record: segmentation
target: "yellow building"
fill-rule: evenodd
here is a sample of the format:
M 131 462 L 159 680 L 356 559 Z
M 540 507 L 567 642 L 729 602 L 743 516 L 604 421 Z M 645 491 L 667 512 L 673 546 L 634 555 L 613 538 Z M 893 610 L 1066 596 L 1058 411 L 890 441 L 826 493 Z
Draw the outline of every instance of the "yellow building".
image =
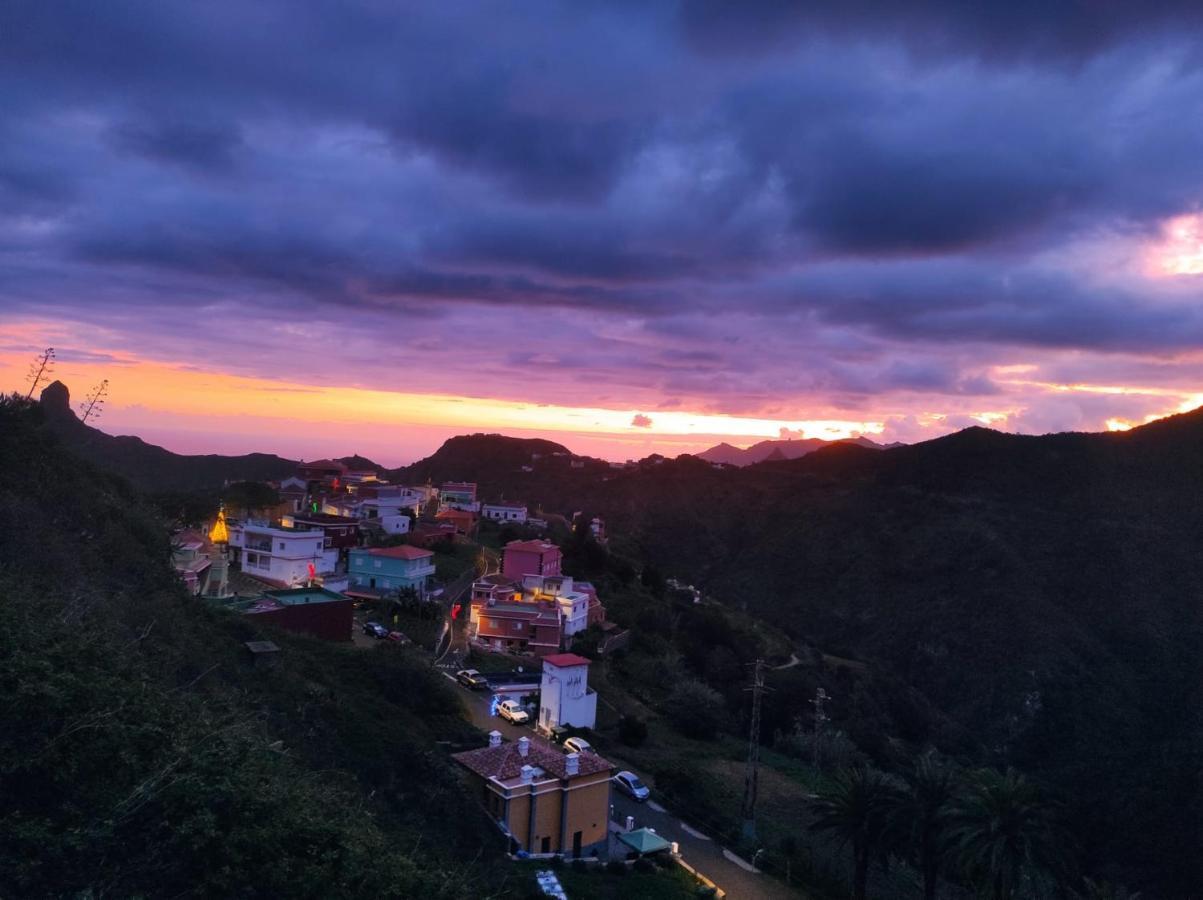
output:
M 606 853 L 612 764 L 594 753 L 568 754 L 542 740 L 524 737 L 515 742 L 503 742 L 499 732 L 492 731 L 489 746 L 453 755 L 471 774 L 485 808 L 518 848 L 537 855 L 561 853 L 574 857 Z

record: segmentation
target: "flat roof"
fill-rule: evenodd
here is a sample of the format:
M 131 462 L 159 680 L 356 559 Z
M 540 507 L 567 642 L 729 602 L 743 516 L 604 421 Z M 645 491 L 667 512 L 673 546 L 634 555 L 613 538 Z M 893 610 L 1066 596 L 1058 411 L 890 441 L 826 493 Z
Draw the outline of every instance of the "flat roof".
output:
M 546 656 L 542 659 L 544 663 L 549 663 L 554 666 L 563 667 L 581 665 L 589 665 L 591 660 L 572 653 L 563 653 Z
M 264 595 L 284 605 L 300 605 L 305 604 L 343 601 L 348 599 L 345 595 L 320 587 L 297 587 L 299 588 L 265 591 Z

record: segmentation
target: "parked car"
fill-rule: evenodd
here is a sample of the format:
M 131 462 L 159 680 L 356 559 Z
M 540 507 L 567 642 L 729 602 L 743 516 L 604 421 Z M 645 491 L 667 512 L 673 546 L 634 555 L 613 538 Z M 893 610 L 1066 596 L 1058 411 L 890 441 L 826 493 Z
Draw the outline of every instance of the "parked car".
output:
M 393 630 L 388 632 L 386 635 L 386 639 L 390 641 L 400 643 L 402 644 L 409 643 L 409 639 L 400 631 Z
M 372 621 L 363 624 L 363 634 L 380 639 L 385 638 L 389 633 L 388 629 L 379 623 Z
M 456 672 L 456 679 L 463 685 L 473 690 L 487 687 L 487 679 L 475 669 L 464 669 Z
M 629 771 L 623 770 L 614 775 L 612 780 L 619 791 L 626 794 L 638 802 L 646 802 L 650 795 L 650 791 L 637 775 Z
M 589 742 L 583 738 L 574 736 L 567 739 L 562 743 L 566 753 L 591 753 L 595 752 L 593 748 Z
M 521 707 L 517 701 L 511 700 L 507 700 L 500 703 L 497 709 L 498 715 L 514 724 L 526 724 L 529 720 L 529 714 Z

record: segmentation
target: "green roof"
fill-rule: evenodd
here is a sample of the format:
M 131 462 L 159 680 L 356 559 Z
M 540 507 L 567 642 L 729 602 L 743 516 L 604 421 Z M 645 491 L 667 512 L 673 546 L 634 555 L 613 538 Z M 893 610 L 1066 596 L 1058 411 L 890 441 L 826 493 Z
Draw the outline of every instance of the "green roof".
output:
M 670 842 L 645 827 L 631 832 L 618 834 L 618 838 L 637 852 L 645 854 L 658 852 L 670 848 Z
M 264 592 L 264 596 L 270 597 L 284 605 L 300 605 L 314 603 L 334 602 L 349 599 L 342 594 L 319 587 L 299 587 L 292 589 L 270 590 Z

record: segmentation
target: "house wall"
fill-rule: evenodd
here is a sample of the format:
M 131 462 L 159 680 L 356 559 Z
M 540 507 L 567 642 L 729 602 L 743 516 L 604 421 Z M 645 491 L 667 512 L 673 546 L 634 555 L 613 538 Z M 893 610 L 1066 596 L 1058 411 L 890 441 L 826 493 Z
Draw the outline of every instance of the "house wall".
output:
M 259 620 L 268 622 L 291 632 L 307 634 L 329 641 L 348 641 L 352 640 L 353 618 L 353 605 L 350 600 L 288 605 L 280 608 L 251 614 Z

